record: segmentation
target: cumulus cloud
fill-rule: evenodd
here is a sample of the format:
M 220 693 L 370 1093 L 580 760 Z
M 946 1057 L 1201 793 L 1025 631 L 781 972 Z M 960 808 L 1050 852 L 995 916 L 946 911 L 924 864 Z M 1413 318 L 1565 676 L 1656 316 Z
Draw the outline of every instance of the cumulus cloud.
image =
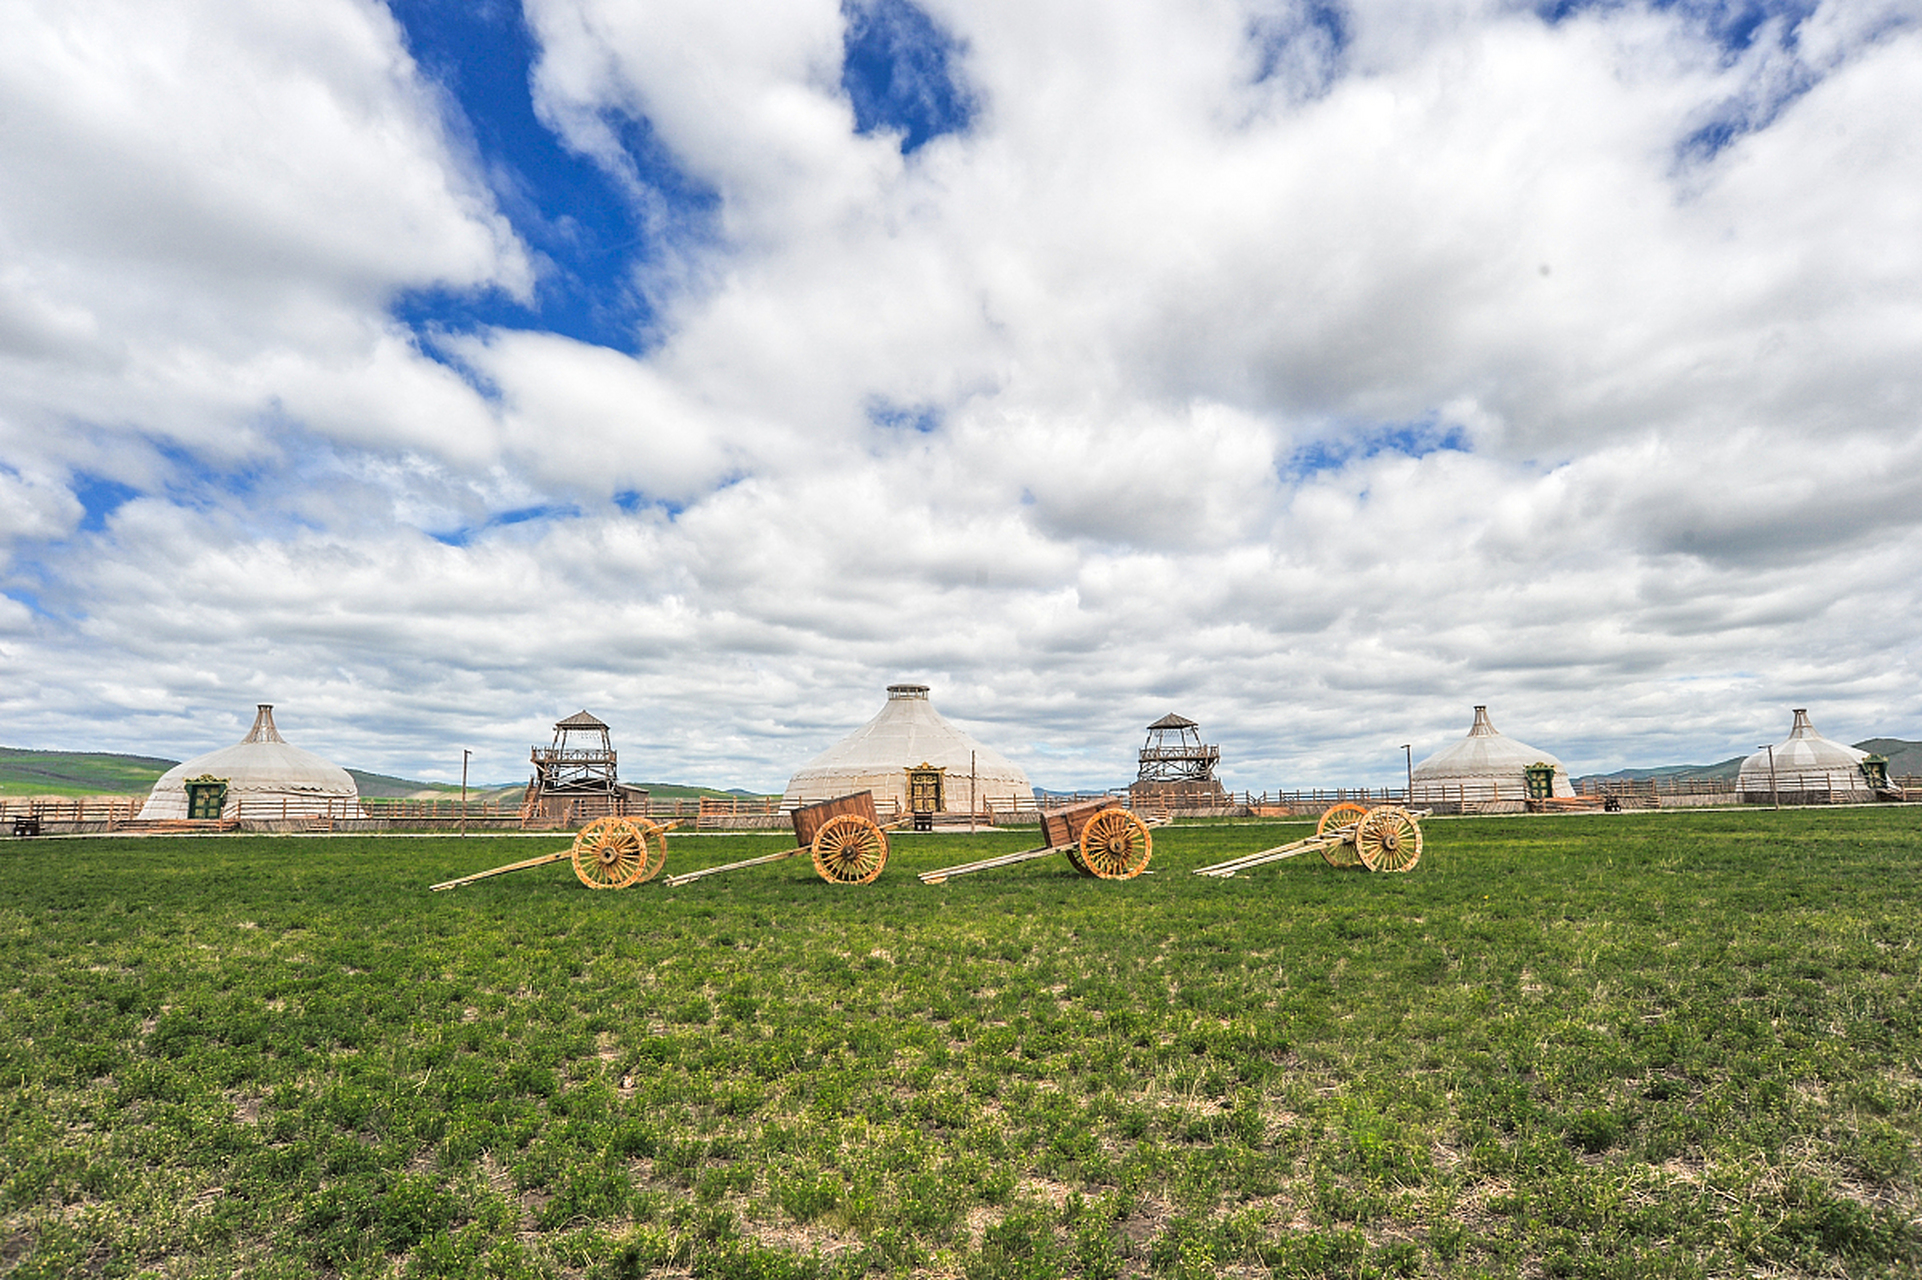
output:
M 890 678 L 928 678 L 940 705 L 1051 785 L 1125 782 L 1143 724 L 1172 709 L 1203 722 L 1237 787 L 1393 780 L 1405 741 L 1421 756 L 1466 731 L 1470 705 L 1578 768 L 1727 757 L 1782 729 L 1787 705 L 1816 705 L 1831 736 L 1922 736 L 1916 685 L 1922 434 L 1922 200 L 1915 183 L 1922 31 L 1914 5 L 1831 1 L 1739 31 L 1691 7 L 1600 5 L 1549 18 L 1514 5 L 1132 0 L 1101 12 L 1044 2 L 739 5 L 528 0 L 532 107 L 563 145 L 593 160 L 649 227 L 700 194 L 639 274 L 659 313 L 634 351 L 496 323 L 409 330 L 392 300 L 420 286 L 527 294 L 536 271 L 386 12 L 345 1 L 274 17 L 181 2 L 164 14 L 16 10 L 0 67 L 0 247 L 0 532 L 14 545 L 0 714 L 40 741 L 116 722 L 114 746 L 186 752 L 219 743 L 256 698 L 307 709 L 310 744 L 357 763 L 445 776 L 461 745 L 480 745 L 487 774 L 510 778 L 551 719 L 586 704 L 614 723 L 633 770 L 766 788 L 872 710 Z M 129 485 L 108 510 L 78 496 L 81 470 Z M 184 74 L 195 47 L 218 74 Z
M 79 421 L 170 437 L 191 448 L 258 447 L 261 415 L 283 411 L 351 440 L 408 438 L 438 446 L 479 409 L 473 394 L 445 378 L 380 311 L 396 290 L 430 284 L 526 291 L 532 270 L 518 241 L 462 158 L 450 149 L 437 96 L 418 78 L 387 10 L 351 0 L 266 10 L 205 0 L 149 4 L 15 4 L 0 23 L 0 284 L 0 424 L 13 448 L 61 460 L 58 444 L 31 438 Z

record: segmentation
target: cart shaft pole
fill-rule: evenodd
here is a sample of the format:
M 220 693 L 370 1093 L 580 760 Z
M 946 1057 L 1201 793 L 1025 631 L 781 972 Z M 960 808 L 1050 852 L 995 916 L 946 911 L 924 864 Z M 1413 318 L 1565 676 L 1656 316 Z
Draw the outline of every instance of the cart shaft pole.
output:
M 709 875 L 770 863 L 789 858 L 808 851 L 805 846 L 732 863 L 699 869 L 664 879 L 662 883 L 671 887 L 682 885 Z
M 449 890 L 487 878 L 515 871 L 549 864 L 569 858 L 573 852 L 569 849 L 532 858 L 430 886 L 431 891 Z
M 1323 849 L 1342 842 L 1343 834 L 1331 832 L 1324 835 L 1310 837 L 1211 866 L 1197 869 L 1195 874 L 1225 878 L 1232 876 L 1238 871 Z
M 918 877 L 924 884 L 939 884 L 951 877 L 1011 865 L 1044 857 L 1064 850 L 1071 846 L 1048 846 L 1014 853 L 940 870 L 920 873 Z

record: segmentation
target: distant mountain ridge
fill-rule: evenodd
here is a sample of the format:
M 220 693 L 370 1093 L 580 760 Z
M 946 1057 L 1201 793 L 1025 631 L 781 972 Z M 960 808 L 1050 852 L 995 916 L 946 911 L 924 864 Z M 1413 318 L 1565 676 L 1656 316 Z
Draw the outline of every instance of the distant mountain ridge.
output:
M 161 758 L 111 753 L 67 752 L 0 747 L 0 792 L 13 795 L 56 795 L 137 794 L 149 791 L 158 778 L 178 762 Z
M 1922 777 L 1922 743 L 1890 738 L 1875 738 L 1852 744 L 1858 749 L 1887 757 L 1890 777 Z
M 1673 765 L 1650 768 L 1625 768 L 1611 773 L 1582 775 L 1580 780 L 1637 781 L 1650 779 L 1701 780 L 1733 779 L 1737 776 L 1745 756 L 1736 756 L 1724 761 L 1706 765 Z
M 1582 780 L 1635 780 L 1658 779 L 1695 780 L 1726 780 L 1736 778 L 1747 755 L 1738 755 L 1727 760 L 1707 765 L 1674 765 L 1651 768 L 1628 768 L 1605 774 L 1583 775 Z M 1886 757 L 1889 761 L 1888 770 L 1891 777 L 1922 777 L 1922 743 L 1892 738 L 1874 738 L 1851 744 L 1855 749 Z

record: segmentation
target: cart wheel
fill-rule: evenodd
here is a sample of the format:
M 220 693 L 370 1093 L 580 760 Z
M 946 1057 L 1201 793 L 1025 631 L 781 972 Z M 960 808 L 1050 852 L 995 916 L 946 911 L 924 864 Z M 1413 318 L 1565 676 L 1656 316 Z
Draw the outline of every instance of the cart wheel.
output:
M 819 829 L 811 845 L 813 862 L 818 874 L 828 882 L 844 884 L 867 884 L 877 878 L 886 864 L 888 853 L 887 837 L 876 824 L 856 815 L 844 814 L 832 818 Z
M 579 831 L 572 848 L 572 861 L 577 878 L 588 887 L 596 889 L 620 889 L 651 877 L 665 860 L 665 839 L 650 822 L 647 834 L 626 818 L 609 816 L 595 820 Z
M 1079 846 L 1080 859 L 1092 875 L 1105 879 L 1128 879 L 1139 875 L 1149 864 L 1153 839 L 1144 823 L 1126 810 L 1114 808 L 1101 811 L 1090 818 L 1083 828 Z
M 662 825 L 645 818 L 628 820 L 638 827 L 646 857 L 642 871 L 629 884 L 645 883 L 651 880 L 663 870 L 667 857 L 666 834 Z
M 1079 842 L 1064 846 L 1062 851 L 1073 867 L 1082 875 L 1091 877 L 1096 874 L 1082 857 Z
M 1371 811 L 1355 802 L 1342 802 L 1325 811 L 1317 824 L 1316 835 L 1321 836 L 1335 829 L 1359 823 Z M 1351 832 L 1342 842 L 1322 847 L 1321 853 L 1328 865 L 1340 868 L 1355 867 L 1360 861 L 1356 852 L 1355 833 Z
M 1419 860 L 1422 849 L 1422 839 L 1418 822 L 1405 810 L 1396 806 L 1384 806 L 1370 812 L 1357 829 L 1355 849 L 1360 861 L 1371 871 L 1403 872 L 1412 868 Z

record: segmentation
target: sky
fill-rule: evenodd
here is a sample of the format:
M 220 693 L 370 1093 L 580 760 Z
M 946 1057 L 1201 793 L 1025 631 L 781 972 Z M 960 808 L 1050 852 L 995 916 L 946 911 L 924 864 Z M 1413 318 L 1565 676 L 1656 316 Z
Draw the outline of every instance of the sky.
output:
M 266 701 L 289 740 L 345 765 L 420 778 L 518 780 L 555 720 L 585 707 L 611 724 L 624 778 L 768 789 L 880 709 L 889 682 L 926 682 L 940 711 L 1052 788 L 1125 784 L 1149 722 L 1172 710 L 1199 721 L 1234 789 L 1383 784 L 1467 732 L 1474 707 L 1578 772 L 1723 759 L 1784 738 L 1795 706 L 1838 741 L 1922 733 L 1922 0 L 1507 4 L 1493 0 L 778 0 L 302 0 L 13 0 L 0 8 L 0 744 L 186 757 L 238 740 Z

